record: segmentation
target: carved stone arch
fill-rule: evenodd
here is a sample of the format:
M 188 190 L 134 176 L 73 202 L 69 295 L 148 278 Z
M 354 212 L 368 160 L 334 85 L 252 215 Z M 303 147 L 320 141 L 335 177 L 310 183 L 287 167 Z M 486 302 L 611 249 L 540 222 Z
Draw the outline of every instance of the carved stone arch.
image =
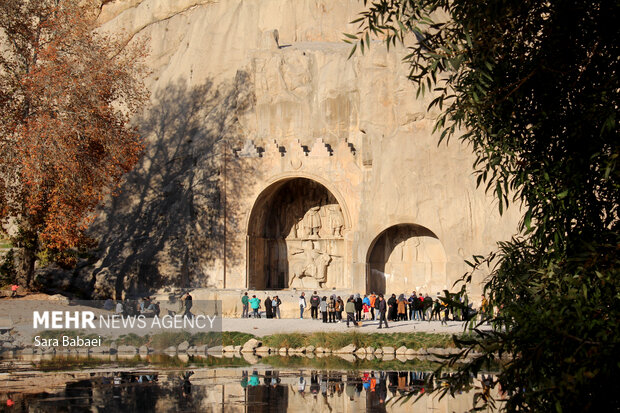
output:
M 311 289 L 342 287 L 346 285 L 345 273 L 345 257 L 344 232 L 351 228 L 350 216 L 341 196 L 318 179 L 297 175 L 281 176 L 271 182 L 259 193 L 247 220 L 247 284 L 249 288 L 258 289 L 313 288 Z
M 366 288 L 368 292 L 387 294 L 411 293 L 413 291 L 433 294 L 445 288 L 447 283 L 446 270 L 447 259 L 443 245 L 436 235 L 429 229 L 420 225 L 411 223 L 402 223 L 387 227 L 377 235 L 370 245 L 366 258 Z

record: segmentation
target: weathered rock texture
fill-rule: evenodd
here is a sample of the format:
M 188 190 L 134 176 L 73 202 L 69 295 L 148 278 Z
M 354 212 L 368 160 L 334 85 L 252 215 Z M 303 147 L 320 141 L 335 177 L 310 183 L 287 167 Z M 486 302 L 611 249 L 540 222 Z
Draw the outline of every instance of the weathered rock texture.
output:
M 361 9 L 361 2 L 324 0 L 117 0 L 102 7 L 100 30 L 125 34 L 130 42 L 145 41 L 151 51 L 147 63 L 153 71 L 147 82 L 153 92 L 152 105 L 137 121 L 148 140 L 146 154 L 138 168 L 130 174 L 120 196 L 110 201 L 91 230 L 101 241 L 100 261 L 82 270 L 90 291 L 97 296 L 119 296 L 170 287 L 255 288 L 335 288 L 348 291 L 410 292 L 414 290 L 431 293 L 447 288 L 467 270 L 462 260 L 473 254 L 484 254 L 515 231 L 516 210 L 500 219 L 490 198 L 475 188 L 470 150 L 455 141 L 439 146 L 431 132 L 436 113 L 426 111 L 431 96 L 416 101 L 414 88 L 406 78 L 407 68 L 400 62 L 404 52 L 397 49 L 388 53 L 378 41 L 366 54 L 347 59 L 351 46 L 342 42 L 342 33 L 356 31 L 349 23 Z

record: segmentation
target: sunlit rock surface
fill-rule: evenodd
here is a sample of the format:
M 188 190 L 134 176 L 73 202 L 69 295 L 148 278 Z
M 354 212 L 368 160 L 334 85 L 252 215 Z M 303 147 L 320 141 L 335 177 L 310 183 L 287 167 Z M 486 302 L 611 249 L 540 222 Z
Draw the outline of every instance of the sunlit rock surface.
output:
M 492 199 L 476 188 L 470 149 L 455 141 L 437 146 L 438 136 L 432 134 L 436 112 L 426 112 L 431 96 L 415 99 L 416 89 L 407 79 L 408 69 L 400 60 L 406 51 L 398 47 L 388 53 L 378 41 L 367 52 L 348 58 L 352 47 L 342 41 L 344 32 L 357 31 L 350 23 L 361 9 L 361 2 L 322 0 L 131 0 L 106 3 L 99 16 L 102 31 L 123 34 L 130 43 L 143 42 L 149 49 L 147 83 L 152 92 L 152 105 L 136 120 L 146 137 L 145 157 L 128 177 L 120 196 L 109 201 L 90 231 L 100 239 L 99 261 L 80 270 L 75 282 L 98 297 L 140 294 L 168 288 L 252 289 L 336 289 L 343 292 L 434 293 L 451 286 L 468 269 L 462 261 L 473 254 L 486 254 L 515 231 L 519 209 L 513 207 L 501 218 Z M 475 283 L 472 293 L 478 300 L 480 291 Z

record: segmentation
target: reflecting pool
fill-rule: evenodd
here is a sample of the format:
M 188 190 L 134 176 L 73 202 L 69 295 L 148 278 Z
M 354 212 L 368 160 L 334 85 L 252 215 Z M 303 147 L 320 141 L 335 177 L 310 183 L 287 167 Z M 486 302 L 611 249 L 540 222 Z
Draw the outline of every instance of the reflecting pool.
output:
M 463 412 L 473 407 L 473 394 L 482 390 L 489 376 L 482 375 L 474 378 L 472 391 L 440 399 L 437 395 L 427 395 L 431 387 L 443 386 L 443 379 L 425 382 L 431 372 L 420 370 L 333 370 L 305 368 L 275 368 L 262 364 L 238 367 L 213 367 L 199 366 L 192 368 L 135 367 L 99 368 L 70 371 L 29 371 L 25 369 L 0 375 L 0 408 L 15 412 L 171 412 L 322 412 Z

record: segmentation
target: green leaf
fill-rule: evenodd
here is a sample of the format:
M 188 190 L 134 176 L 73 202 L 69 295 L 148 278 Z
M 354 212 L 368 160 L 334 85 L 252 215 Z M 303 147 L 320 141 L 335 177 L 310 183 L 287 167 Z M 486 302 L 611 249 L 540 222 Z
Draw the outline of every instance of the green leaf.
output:
M 350 53 L 349 54 L 347 59 L 350 59 L 354 54 L 357 48 L 357 44 L 355 44 L 352 49 Z
M 524 219 L 524 225 L 528 230 L 531 229 L 531 223 L 532 213 L 531 209 L 527 211 L 525 216 Z

